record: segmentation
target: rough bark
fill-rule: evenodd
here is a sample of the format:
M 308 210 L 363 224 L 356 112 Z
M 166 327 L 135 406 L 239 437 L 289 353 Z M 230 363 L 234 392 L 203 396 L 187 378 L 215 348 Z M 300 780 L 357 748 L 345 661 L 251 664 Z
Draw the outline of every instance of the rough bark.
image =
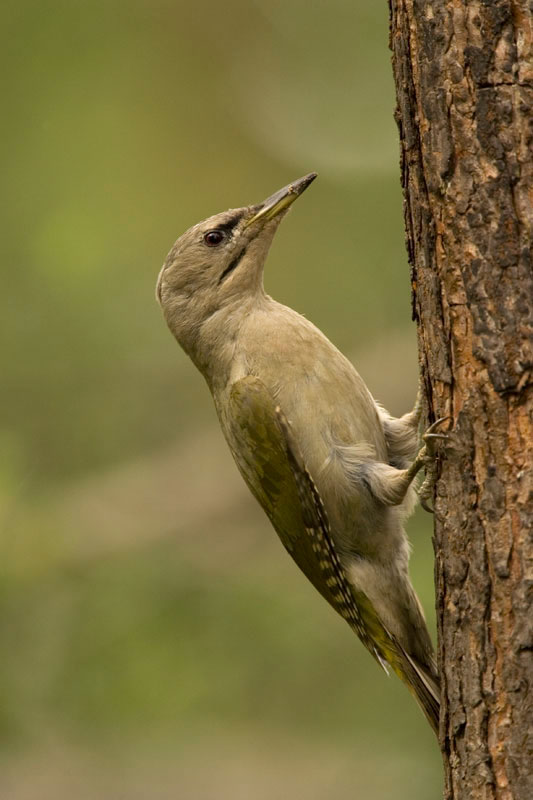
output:
M 435 540 L 439 654 L 442 683 L 441 741 L 445 768 L 445 797 L 527 800 L 533 799 L 533 432 L 532 343 L 533 289 L 532 266 L 533 210 L 533 3 L 526 0 L 390 0 L 393 64 L 396 87 L 407 246 L 412 271 L 413 313 L 418 325 L 420 359 L 430 418 L 452 415 L 455 433 L 446 457 L 442 459 L 436 493 Z

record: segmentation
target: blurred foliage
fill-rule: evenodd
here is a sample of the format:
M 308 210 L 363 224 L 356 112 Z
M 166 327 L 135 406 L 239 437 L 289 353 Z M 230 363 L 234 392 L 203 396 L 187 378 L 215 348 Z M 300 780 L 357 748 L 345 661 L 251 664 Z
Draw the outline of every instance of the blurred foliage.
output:
M 306 171 L 317 170 L 320 177 L 282 226 L 267 264 L 266 290 L 307 315 L 356 360 L 371 387 L 392 411 L 404 412 L 415 395 L 416 364 L 403 233 L 386 5 L 368 0 L 229 2 L 5 0 L 2 31 L 3 161 L 2 382 L 0 427 L 1 573 L 0 739 L 2 743 L 1 797 L 216 797 L 355 796 L 425 798 L 440 796 L 439 754 L 421 714 L 395 679 L 388 680 L 288 560 L 264 518 L 246 494 L 222 445 L 206 388 L 165 328 L 153 296 L 157 271 L 174 239 L 189 225 L 221 209 L 257 201 Z M 431 522 L 422 516 L 412 524 L 414 581 L 428 610 L 432 609 Z

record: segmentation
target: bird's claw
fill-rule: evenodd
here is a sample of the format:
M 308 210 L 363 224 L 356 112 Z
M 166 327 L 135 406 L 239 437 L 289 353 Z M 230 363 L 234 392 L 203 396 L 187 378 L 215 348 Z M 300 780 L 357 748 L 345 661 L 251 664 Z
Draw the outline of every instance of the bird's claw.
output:
M 453 419 L 449 415 L 438 419 L 430 425 L 422 437 L 424 443 L 417 457 L 420 461 L 425 470 L 425 477 L 418 491 L 421 507 L 429 513 L 434 513 L 434 508 L 430 505 L 428 501 L 433 499 L 434 488 L 437 477 L 437 465 L 438 445 L 442 442 L 446 442 L 450 440 L 449 432 L 451 427 L 445 432 L 439 432 L 438 429 L 443 423 Z

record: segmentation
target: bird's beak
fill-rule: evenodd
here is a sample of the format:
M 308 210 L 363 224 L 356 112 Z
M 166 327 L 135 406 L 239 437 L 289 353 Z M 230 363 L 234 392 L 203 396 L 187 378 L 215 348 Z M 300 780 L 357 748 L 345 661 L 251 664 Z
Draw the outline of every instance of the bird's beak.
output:
M 257 207 L 257 211 L 247 222 L 245 228 L 259 220 L 266 221 L 272 219 L 290 206 L 305 190 L 317 176 L 317 173 L 312 172 L 281 189 L 274 194 Z

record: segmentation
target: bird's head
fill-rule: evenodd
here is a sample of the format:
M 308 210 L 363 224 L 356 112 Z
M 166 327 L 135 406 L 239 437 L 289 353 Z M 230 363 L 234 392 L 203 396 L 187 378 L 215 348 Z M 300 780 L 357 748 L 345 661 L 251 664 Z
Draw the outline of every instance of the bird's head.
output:
M 203 324 L 219 312 L 229 308 L 244 306 L 262 292 L 263 266 L 276 229 L 290 206 L 315 178 L 317 173 L 310 173 L 280 190 L 260 204 L 222 212 L 199 223 L 188 230 L 177 240 L 169 253 L 158 277 L 156 295 L 170 329 L 184 349 L 192 356 Z

